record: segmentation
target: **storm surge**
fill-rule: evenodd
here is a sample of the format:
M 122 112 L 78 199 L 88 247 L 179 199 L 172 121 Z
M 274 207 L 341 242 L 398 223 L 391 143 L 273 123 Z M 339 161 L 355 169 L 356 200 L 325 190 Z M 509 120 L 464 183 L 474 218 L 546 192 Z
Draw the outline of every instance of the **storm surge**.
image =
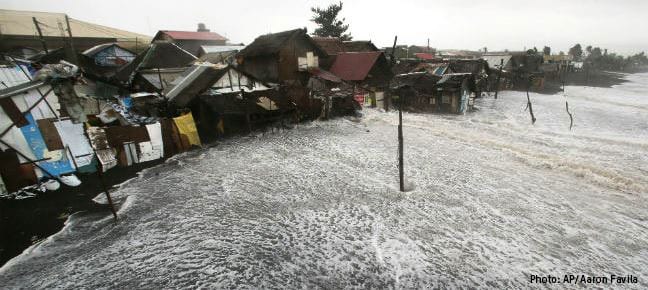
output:
M 7 288 L 140 288 L 233 288 L 293 288 L 392 287 L 396 288 L 459 287 L 528 288 L 530 276 L 596 275 L 639 276 L 638 288 L 648 287 L 648 218 L 648 74 L 627 75 L 628 83 L 611 88 L 567 87 L 565 95 L 530 94 L 537 123 L 531 125 L 524 92 L 502 92 L 497 100 L 487 97 L 475 101 L 479 111 L 461 115 L 404 114 L 405 174 L 411 191 L 403 193 L 398 191 L 396 113 L 365 110 L 361 119 L 343 119 L 299 125 L 294 129 L 227 140 L 212 147 L 179 155 L 123 184 L 113 195 L 120 202 L 119 223 L 113 225 L 111 216 L 74 214 L 62 231 L 16 257 L 0 269 L 0 281 Z M 574 127 L 570 130 L 565 97 L 574 116 Z

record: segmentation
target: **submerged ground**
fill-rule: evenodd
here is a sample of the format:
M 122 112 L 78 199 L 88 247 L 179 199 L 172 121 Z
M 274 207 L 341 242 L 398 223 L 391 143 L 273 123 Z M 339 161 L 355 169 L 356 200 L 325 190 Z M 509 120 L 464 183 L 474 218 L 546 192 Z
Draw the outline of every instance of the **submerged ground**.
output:
M 648 74 L 627 75 L 629 82 L 613 88 L 566 87 L 566 95 L 576 123 L 570 132 L 564 95 L 531 95 L 537 122 L 532 126 L 526 108 L 526 96 L 520 92 L 504 92 L 498 100 L 486 98 L 476 101 L 480 111 L 461 116 L 445 115 L 404 114 L 406 176 L 410 192 L 398 192 L 396 126 L 397 114 L 368 110 L 358 122 L 346 119 L 300 125 L 296 129 L 227 141 L 207 149 L 178 156 L 126 183 L 115 194 L 122 203 L 119 222 L 114 225 L 109 214 L 74 214 L 60 233 L 31 248 L 0 269 L 0 280 L 5 287 L 170 288 L 189 287 L 298 288 L 467 286 L 529 288 L 529 275 L 583 274 L 592 276 L 635 275 L 640 281 L 630 287 L 648 288 Z

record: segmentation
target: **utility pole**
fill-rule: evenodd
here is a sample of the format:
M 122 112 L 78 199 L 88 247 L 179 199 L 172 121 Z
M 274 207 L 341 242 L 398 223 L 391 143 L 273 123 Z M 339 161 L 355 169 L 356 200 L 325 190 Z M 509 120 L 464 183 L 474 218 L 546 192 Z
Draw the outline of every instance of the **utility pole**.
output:
M 504 59 L 502 58 L 500 62 L 500 70 L 498 75 L 497 80 L 495 91 L 495 95 L 494 98 L 497 99 L 498 97 L 498 93 L 500 85 L 501 76 L 503 69 L 503 63 Z
M 39 39 L 46 54 L 50 53 L 49 52 L 45 41 L 43 37 L 42 31 L 40 27 L 36 18 L 37 17 L 32 17 L 33 22 L 35 26 L 39 36 Z

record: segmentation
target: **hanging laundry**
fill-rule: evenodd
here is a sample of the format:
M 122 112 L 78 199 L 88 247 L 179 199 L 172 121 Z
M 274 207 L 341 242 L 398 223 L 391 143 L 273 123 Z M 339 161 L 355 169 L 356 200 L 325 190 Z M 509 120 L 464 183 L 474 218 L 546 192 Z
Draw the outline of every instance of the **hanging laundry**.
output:
M 52 158 L 52 161 L 45 161 L 38 163 L 41 167 L 54 176 L 59 176 L 63 174 L 74 172 L 74 169 L 62 150 L 53 151 L 49 151 L 32 115 L 28 112 L 25 116 L 30 123 L 30 124 L 24 127 L 20 128 L 32 151 L 37 159 Z M 43 174 L 47 174 L 44 171 Z
M 182 116 L 174 118 L 173 119 L 178 129 L 180 134 L 185 136 L 188 141 L 190 145 L 194 145 L 201 146 L 201 142 L 194 121 L 193 117 L 191 113 L 188 113 Z
M 93 157 L 93 151 L 88 139 L 87 138 L 84 133 L 84 129 L 83 124 L 75 124 L 70 120 L 63 120 L 58 122 L 54 122 L 54 125 L 64 145 L 68 146 L 73 156 L 67 156 L 70 158 L 74 158 L 78 167 L 82 167 L 91 165 Z

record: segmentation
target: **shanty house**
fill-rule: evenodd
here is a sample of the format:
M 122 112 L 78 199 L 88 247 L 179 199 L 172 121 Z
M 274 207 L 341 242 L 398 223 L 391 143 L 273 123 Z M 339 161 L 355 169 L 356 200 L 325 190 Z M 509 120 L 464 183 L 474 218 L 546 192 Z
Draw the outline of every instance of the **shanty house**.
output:
M 399 95 L 404 109 L 416 111 L 441 112 L 448 113 L 463 113 L 473 108 L 475 95 L 474 88 L 474 76 L 470 73 L 452 73 L 439 76 L 433 73 L 425 71 L 402 74 L 395 76 L 392 85 L 392 91 Z
M 319 67 L 319 59 L 326 57 L 327 55 L 313 40 L 307 33 L 306 29 L 297 29 L 287 31 L 259 36 L 250 44 L 238 53 L 237 60 L 240 69 L 244 72 L 251 75 L 260 80 L 266 82 L 305 85 L 309 77 L 308 69 Z
M 227 39 L 219 34 L 210 31 L 199 25 L 198 31 L 178 31 L 164 30 L 158 31 L 153 40 L 156 41 L 165 41 L 174 43 L 185 50 L 194 55 L 198 55 L 202 46 L 211 46 L 226 45 Z
M 381 51 L 370 41 L 343 41 L 338 38 L 334 37 L 311 37 L 323 51 L 327 54 L 326 58 L 320 60 L 320 67 L 326 69 L 330 69 L 331 65 L 335 62 L 335 59 L 339 53 L 348 52 L 370 52 Z
M 389 64 L 383 52 L 347 52 L 338 54 L 335 61 L 331 67 L 330 71 L 343 80 L 355 84 L 355 94 L 361 94 L 365 96 L 365 104 L 382 108 L 388 108 L 388 103 L 385 98 L 385 92 L 393 75 Z

